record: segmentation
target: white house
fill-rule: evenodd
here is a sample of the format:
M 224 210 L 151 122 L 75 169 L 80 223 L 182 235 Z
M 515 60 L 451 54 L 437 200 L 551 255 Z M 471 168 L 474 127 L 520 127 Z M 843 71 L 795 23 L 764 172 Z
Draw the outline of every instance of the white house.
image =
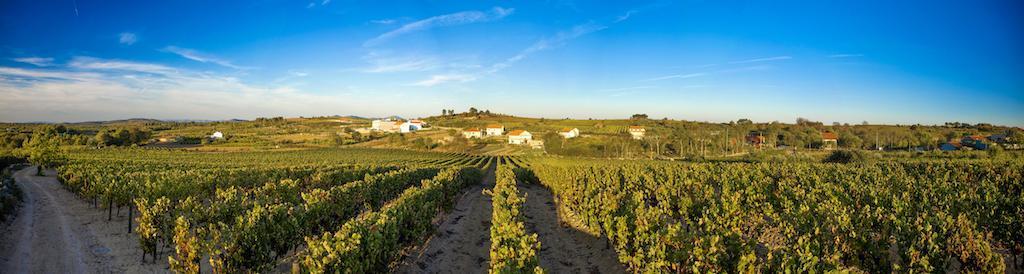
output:
M 523 130 L 514 130 L 509 132 L 508 137 L 508 144 L 514 144 L 519 145 L 526 144 L 532 140 L 532 134 L 527 131 Z
M 410 120 L 409 123 L 416 125 L 421 128 L 426 127 L 427 123 L 424 121 L 416 119 L 412 120 Z
M 500 136 L 504 134 L 504 129 L 503 125 L 497 124 L 490 124 L 486 126 L 486 135 L 489 136 Z
M 407 122 L 402 122 L 400 121 L 395 123 L 399 123 L 398 126 L 398 132 L 403 133 L 407 133 L 417 131 L 423 129 L 426 125 L 426 123 L 420 120 L 411 120 Z
M 371 122 L 371 128 L 376 131 L 393 132 L 401 132 L 401 126 L 406 122 L 402 121 L 397 121 L 389 119 L 385 119 L 383 120 L 375 120 Z
M 563 128 L 557 133 L 560 135 L 564 138 L 568 139 L 570 138 L 574 138 L 579 136 L 579 132 L 578 128 Z
M 402 133 L 407 133 L 417 131 L 421 129 L 421 124 L 418 124 L 409 122 L 405 122 L 399 125 L 399 132 Z
M 483 136 L 483 132 L 478 128 L 470 128 L 463 130 L 463 136 L 468 139 L 471 138 L 482 138 Z
M 209 136 L 210 139 L 224 139 L 224 136 L 222 132 L 218 131 L 216 132 Z
M 373 120 L 371 123 L 371 129 L 378 131 L 385 131 L 386 124 L 394 124 L 392 123 L 394 122 L 389 119 L 386 119 L 382 120 Z
M 638 140 L 643 139 L 646 130 L 644 127 L 640 126 L 629 126 L 628 131 L 632 138 Z

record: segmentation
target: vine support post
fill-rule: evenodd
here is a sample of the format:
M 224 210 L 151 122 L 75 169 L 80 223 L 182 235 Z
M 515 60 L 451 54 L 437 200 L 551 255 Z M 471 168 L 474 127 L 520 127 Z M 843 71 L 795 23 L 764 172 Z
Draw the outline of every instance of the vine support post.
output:
M 108 199 L 108 222 L 112 220 L 113 206 L 113 199 L 111 198 L 112 199 Z
M 131 234 L 132 230 L 133 209 L 133 203 L 129 203 L 128 208 L 128 234 Z

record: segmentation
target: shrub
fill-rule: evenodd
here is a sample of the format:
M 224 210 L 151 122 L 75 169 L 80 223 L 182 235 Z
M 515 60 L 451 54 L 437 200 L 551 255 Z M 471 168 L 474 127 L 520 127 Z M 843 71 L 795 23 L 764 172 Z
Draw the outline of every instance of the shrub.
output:
M 825 163 L 865 163 L 872 162 L 874 159 L 873 155 L 871 155 L 862 151 L 852 150 L 838 150 L 833 152 L 822 161 Z

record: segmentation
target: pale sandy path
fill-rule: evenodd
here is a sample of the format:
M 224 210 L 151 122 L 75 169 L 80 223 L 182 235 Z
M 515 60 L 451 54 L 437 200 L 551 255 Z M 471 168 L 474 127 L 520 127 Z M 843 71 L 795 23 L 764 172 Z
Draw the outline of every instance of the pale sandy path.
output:
M 434 235 L 425 243 L 425 247 L 420 247 L 416 249 L 408 256 L 402 260 L 396 270 L 397 273 L 486 273 L 489 265 L 490 232 L 492 209 L 492 204 L 490 196 L 482 194 L 482 190 L 492 188 L 496 182 L 493 165 L 486 173 L 481 184 L 472 187 L 463 194 L 456 203 L 454 210 L 445 217 Z
M 156 264 L 140 262 L 141 253 L 134 235 L 127 235 L 127 218 L 124 209 L 121 214 L 108 223 L 106 210 L 96 209 L 63 188 L 50 170 L 47 177 L 35 176 L 35 167 L 28 167 L 15 173 L 16 182 L 26 194 L 23 205 L 11 223 L 5 226 L 0 237 L 0 273 L 158 273 L 167 272 L 165 259 Z
M 626 273 L 624 266 L 619 263 L 615 250 L 608 246 L 603 239 L 587 234 L 569 226 L 563 225 L 557 213 L 552 193 L 548 189 L 538 185 L 520 182 L 518 186 L 519 191 L 526 195 L 523 213 L 526 218 L 525 224 L 528 233 L 537 233 L 541 246 L 538 256 L 540 266 L 549 273 Z

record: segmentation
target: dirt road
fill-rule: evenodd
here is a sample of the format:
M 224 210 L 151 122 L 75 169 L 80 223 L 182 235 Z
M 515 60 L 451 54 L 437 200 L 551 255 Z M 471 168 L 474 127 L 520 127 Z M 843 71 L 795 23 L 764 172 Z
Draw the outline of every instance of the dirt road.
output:
M 624 266 L 619 263 L 615 250 L 607 246 L 603 239 L 587 234 L 568 226 L 562 226 L 551 191 L 542 186 L 520 182 L 518 186 L 519 191 L 527 196 L 523 211 L 526 220 L 525 224 L 529 233 L 537 233 L 542 246 L 538 256 L 540 266 L 550 273 L 626 273 Z
M 489 265 L 490 233 L 492 210 L 492 204 L 490 196 L 482 194 L 482 190 L 493 188 L 495 181 L 494 167 L 491 167 L 486 173 L 481 184 L 471 187 L 456 203 L 454 210 L 445 217 L 434 235 L 421 247 L 405 258 L 396 269 L 396 273 L 486 273 Z
M 168 271 L 157 264 L 139 262 L 140 251 L 133 235 L 127 235 L 127 218 L 124 212 L 110 223 L 106 221 L 106 211 L 94 208 L 63 188 L 50 170 L 47 177 L 35 176 L 35 167 L 29 167 L 15 173 L 16 182 L 25 194 L 25 199 L 14 219 L 3 227 L 3 233 L 0 237 L 0 273 L 160 273 Z

